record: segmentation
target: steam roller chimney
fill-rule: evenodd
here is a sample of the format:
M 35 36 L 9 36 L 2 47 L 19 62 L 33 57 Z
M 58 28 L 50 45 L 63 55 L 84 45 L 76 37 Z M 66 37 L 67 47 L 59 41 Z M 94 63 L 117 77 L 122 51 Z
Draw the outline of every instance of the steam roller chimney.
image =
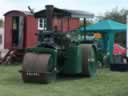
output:
M 53 19 L 54 6 L 52 5 L 46 5 L 46 14 L 47 18 L 46 16 L 47 20 L 47 27 L 48 31 L 52 31 L 53 29 L 52 25 Z

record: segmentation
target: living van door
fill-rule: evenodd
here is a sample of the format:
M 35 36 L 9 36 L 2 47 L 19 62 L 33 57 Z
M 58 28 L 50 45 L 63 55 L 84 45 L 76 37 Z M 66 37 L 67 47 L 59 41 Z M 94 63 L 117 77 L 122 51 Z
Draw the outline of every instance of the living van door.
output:
M 12 42 L 13 48 L 23 48 L 23 44 L 24 30 L 24 17 L 22 16 L 14 16 L 12 19 Z
M 24 18 L 25 17 L 21 16 L 19 18 L 19 37 L 18 40 L 19 38 L 18 42 L 19 40 L 18 44 L 19 42 L 18 46 L 19 48 L 23 48 L 24 42 Z

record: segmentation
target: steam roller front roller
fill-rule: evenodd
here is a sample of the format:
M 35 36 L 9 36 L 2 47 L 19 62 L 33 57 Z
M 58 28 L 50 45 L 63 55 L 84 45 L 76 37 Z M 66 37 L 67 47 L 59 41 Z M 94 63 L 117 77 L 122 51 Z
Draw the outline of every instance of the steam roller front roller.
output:
M 53 59 L 51 55 L 52 54 L 43 53 L 39 54 L 41 53 L 35 53 L 29 52 L 25 54 L 23 62 L 22 73 L 22 78 L 24 82 L 33 82 L 42 83 L 46 83 L 50 82 L 52 76 L 50 75 L 54 75 L 52 73 L 53 69 L 52 60 L 53 62 L 52 58 Z
M 83 72 L 82 73 L 87 76 L 91 77 L 95 77 L 96 75 L 97 64 L 96 60 L 97 62 L 96 57 L 96 48 L 91 44 L 82 44 L 81 47 L 82 51 L 81 49 L 82 55 L 82 61 L 83 69 L 82 67 Z

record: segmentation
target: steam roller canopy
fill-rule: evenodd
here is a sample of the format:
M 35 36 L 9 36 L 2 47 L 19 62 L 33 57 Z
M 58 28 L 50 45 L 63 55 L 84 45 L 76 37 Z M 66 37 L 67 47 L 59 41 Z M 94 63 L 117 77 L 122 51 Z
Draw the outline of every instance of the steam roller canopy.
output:
M 26 53 L 24 57 L 23 66 L 23 72 L 22 76 L 24 81 L 41 82 L 48 82 L 48 75 L 49 75 L 51 70 L 50 69 L 51 64 L 50 66 L 50 64 L 52 60 L 51 55 L 52 54 L 45 54 L 47 53 L 41 54 L 34 53 L 28 52 L 30 53 Z
M 93 44 L 81 44 L 82 52 L 82 58 L 83 70 L 83 74 L 86 75 L 90 76 L 91 77 L 95 77 L 96 75 L 96 67 L 97 69 L 96 62 L 96 52 L 94 46 L 91 45 Z

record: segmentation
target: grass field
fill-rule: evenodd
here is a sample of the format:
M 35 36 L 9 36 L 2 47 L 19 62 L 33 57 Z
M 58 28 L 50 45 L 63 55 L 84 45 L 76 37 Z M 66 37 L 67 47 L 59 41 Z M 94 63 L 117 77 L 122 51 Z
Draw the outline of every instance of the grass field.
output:
M 72 80 L 58 80 L 49 84 L 26 84 L 22 82 L 20 75 L 21 74 L 17 72 L 20 68 L 20 66 L 0 66 L 0 96 L 128 96 L 128 73 L 126 72 L 127 73 L 112 72 L 107 69 L 98 70 L 98 74 L 96 78 L 79 78 Z

